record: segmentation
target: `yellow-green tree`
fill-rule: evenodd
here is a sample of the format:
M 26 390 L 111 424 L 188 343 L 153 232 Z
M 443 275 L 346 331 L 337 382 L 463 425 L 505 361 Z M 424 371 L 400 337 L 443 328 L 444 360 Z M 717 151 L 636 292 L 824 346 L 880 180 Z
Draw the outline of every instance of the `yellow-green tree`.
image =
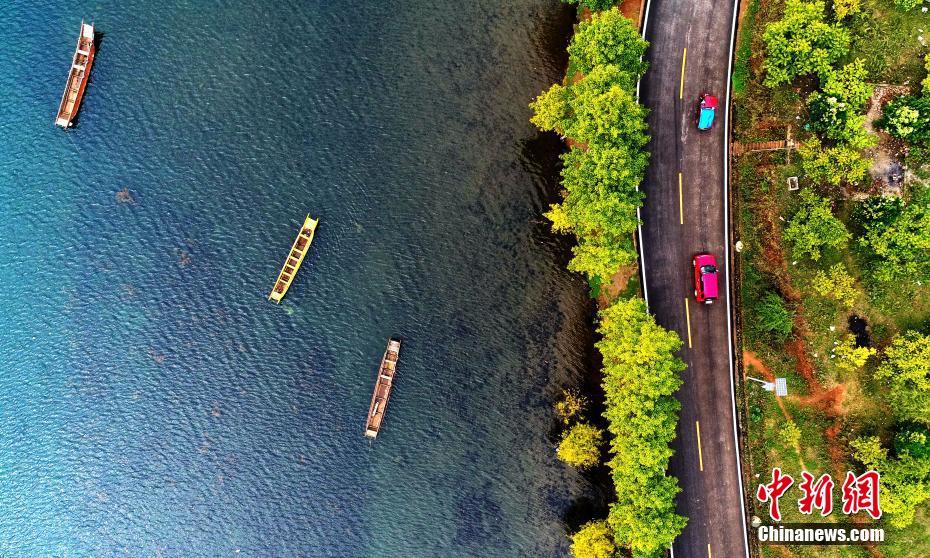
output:
M 901 419 L 914 421 L 930 425 L 930 335 L 924 335 L 915 331 L 910 331 L 904 334 L 896 336 L 885 352 L 886 359 L 878 368 L 875 373 L 876 378 L 885 382 L 888 390 L 887 399 L 895 415 Z
M 855 339 L 851 334 L 846 334 L 840 339 L 835 347 L 833 352 L 837 368 L 850 371 L 862 368 L 870 357 L 876 354 L 876 350 L 871 347 L 860 347 L 856 346 Z
M 850 308 L 855 302 L 858 296 L 858 292 L 855 286 L 855 280 L 848 273 L 845 267 L 841 262 L 829 267 L 828 271 L 818 270 L 812 281 L 812 288 L 818 295 L 835 300 L 846 308 Z
M 818 196 L 810 189 L 803 189 L 800 194 L 800 206 L 797 212 L 793 215 L 784 231 L 784 236 L 787 241 L 793 244 L 793 252 L 796 257 L 807 256 L 816 261 L 820 259 L 822 249 L 826 247 L 836 248 L 845 244 L 851 236 L 843 223 L 833 215 L 829 199 Z
M 916 510 L 921 504 L 930 498 L 930 443 L 926 429 L 909 428 L 895 435 L 894 456 L 889 456 L 888 450 L 882 447 L 878 437 L 861 438 L 851 442 L 855 458 L 868 468 L 878 471 L 882 477 L 879 484 L 881 507 L 891 525 L 898 528 L 908 527 L 914 520 Z
M 571 553 L 573 558 L 613 558 L 616 548 L 613 540 L 611 531 L 605 520 L 587 522 L 581 529 L 572 536 Z
M 766 73 L 765 84 L 771 87 L 790 82 L 797 76 L 815 74 L 826 77 L 833 65 L 849 51 L 850 35 L 841 25 L 825 22 L 825 4 L 821 1 L 787 0 L 782 19 L 768 24 L 764 33 L 765 55 L 764 68 Z
M 564 424 L 569 424 L 571 420 L 582 413 L 587 405 L 587 399 L 576 392 L 572 390 L 565 390 L 561 399 L 555 405 L 555 409 L 557 414 Z
M 565 432 L 557 449 L 557 456 L 564 462 L 574 467 L 584 469 L 597 465 L 599 461 L 600 451 L 599 447 L 602 442 L 603 432 L 598 428 L 582 422 L 574 425 Z

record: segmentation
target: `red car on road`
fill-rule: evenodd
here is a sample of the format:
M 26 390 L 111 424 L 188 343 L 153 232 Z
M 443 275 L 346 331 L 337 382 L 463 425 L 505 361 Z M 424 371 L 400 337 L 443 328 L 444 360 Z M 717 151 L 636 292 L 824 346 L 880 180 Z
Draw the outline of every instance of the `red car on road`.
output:
M 714 256 L 708 253 L 702 253 L 694 256 L 693 261 L 695 292 L 695 297 L 698 303 L 711 304 L 718 298 L 718 271 L 716 261 Z

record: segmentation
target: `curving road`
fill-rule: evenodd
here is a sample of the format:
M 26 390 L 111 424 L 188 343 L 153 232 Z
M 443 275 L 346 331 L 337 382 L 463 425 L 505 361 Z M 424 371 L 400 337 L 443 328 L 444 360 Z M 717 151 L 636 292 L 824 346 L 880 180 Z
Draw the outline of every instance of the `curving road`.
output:
M 688 525 L 672 547 L 674 558 L 736 558 L 748 555 L 735 428 L 728 309 L 728 290 L 722 288 L 721 299 L 711 307 L 694 303 L 690 260 L 696 252 L 709 251 L 716 255 L 721 271 L 725 273 L 725 127 L 724 114 L 735 5 L 707 0 L 650 0 L 644 34 L 651 45 L 647 53 L 650 69 L 641 81 L 641 102 L 651 110 L 650 118 L 652 159 L 644 186 L 647 198 L 641 214 L 644 276 L 650 309 L 662 325 L 680 333 L 685 343 L 680 355 L 688 365 L 678 397 L 682 404 L 678 435 L 669 469 L 679 480 L 683 490 L 678 499 L 678 511 L 689 518 Z M 706 91 L 717 95 L 721 103 L 713 131 L 697 132 L 695 122 L 698 96 Z

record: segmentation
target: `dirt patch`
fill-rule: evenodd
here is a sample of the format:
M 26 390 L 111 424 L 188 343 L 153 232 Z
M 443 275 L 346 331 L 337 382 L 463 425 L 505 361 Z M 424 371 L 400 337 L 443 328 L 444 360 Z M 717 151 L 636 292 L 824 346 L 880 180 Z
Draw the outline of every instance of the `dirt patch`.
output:
M 900 196 L 904 182 L 905 172 L 903 161 L 906 154 L 906 146 L 903 142 L 876 128 L 875 123 L 881 117 L 884 106 L 893 99 L 910 91 L 909 86 L 891 85 L 879 85 L 873 90 L 873 94 L 869 101 L 865 124 L 865 128 L 876 136 L 879 140 L 876 146 L 866 151 L 873 163 L 869 171 L 871 179 L 871 193 L 879 193 Z M 865 196 L 866 192 L 853 194 L 854 199 Z
M 638 267 L 635 265 L 621 267 L 612 277 L 609 284 L 602 286 L 601 292 L 598 298 L 598 306 L 605 309 L 611 302 L 617 298 L 619 294 L 625 291 L 630 279 L 638 274 Z
M 623 15 L 635 23 L 639 27 L 641 28 L 641 21 L 645 0 L 625 0 L 619 5 L 619 9 Z

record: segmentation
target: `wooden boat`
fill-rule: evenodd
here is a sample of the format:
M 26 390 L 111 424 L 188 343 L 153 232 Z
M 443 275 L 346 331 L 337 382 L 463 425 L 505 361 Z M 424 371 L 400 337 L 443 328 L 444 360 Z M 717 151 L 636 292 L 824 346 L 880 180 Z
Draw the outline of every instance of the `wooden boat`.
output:
M 269 299 L 279 303 L 286 293 L 290 286 L 312 242 L 318 222 L 318 220 L 312 219 L 307 215 L 299 233 L 293 244 L 289 254 L 270 294 Z
M 379 368 L 378 375 L 368 414 L 365 436 L 373 439 L 377 437 L 381 427 L 392 387 L 398 361 L 401 342 L 390 338 Z
M 95 54 L 94 36 L 94 28 L 93 24 L 87 24 L 82 21 L 80 34 L 65 88 L 57 115 L 55 124 L 66 128 L 72 125 L 73 120 L 77 114 L 84 93 Z

